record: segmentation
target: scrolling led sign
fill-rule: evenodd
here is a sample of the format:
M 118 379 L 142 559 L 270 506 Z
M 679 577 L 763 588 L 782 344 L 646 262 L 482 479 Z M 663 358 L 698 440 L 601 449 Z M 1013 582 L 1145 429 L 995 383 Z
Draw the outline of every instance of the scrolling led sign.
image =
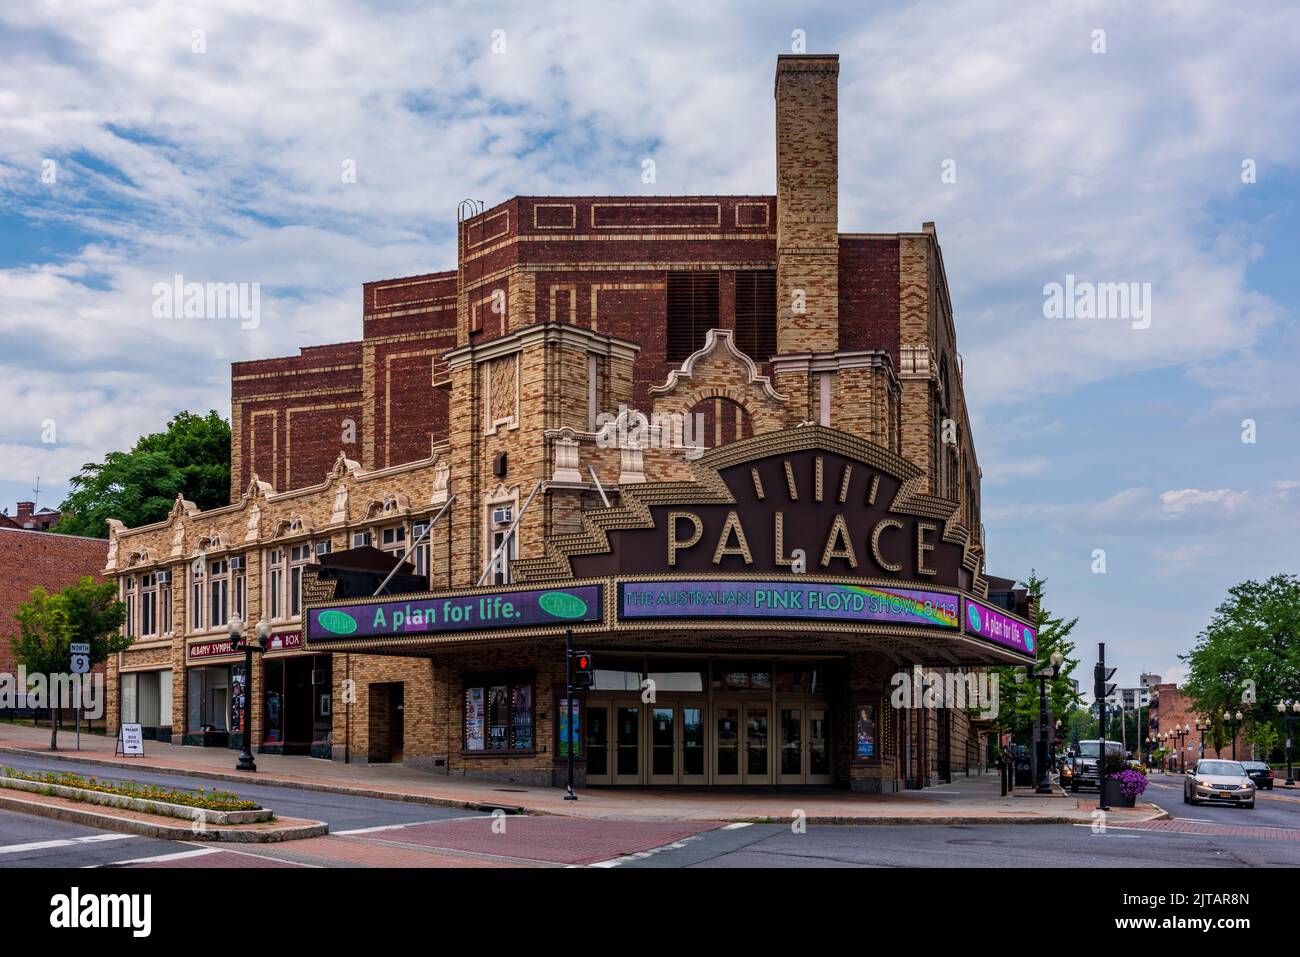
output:
M 682 580 L 668 581 L 622 582 L 619 586 L 619 618 L 625 621 L 654 620 L 698 620 L 736 619 L 908 625 L 958 630 L 960 599 L 955 595 L 929 590 L 790 580 L 748 581 Z

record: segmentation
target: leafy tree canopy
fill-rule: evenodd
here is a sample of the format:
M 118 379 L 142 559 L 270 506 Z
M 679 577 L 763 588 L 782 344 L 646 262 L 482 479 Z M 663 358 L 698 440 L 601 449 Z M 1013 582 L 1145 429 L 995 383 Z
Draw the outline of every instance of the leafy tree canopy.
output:
M 1256 730 L 1260 725 L 1278 725 L 1277 703 L 1300 698 L 1300 577 L 1279 573 L 1262 582 L 1248 580 L 1230 589 L 1227 600 L 1220 604 L 1190 653 L 1179 657 L 1189 665 L 1189 678 L 1183 689 L 1201 713 L 1207 715 L 1213 727 L 1211 735 L 1215 740 L 1231 740 L 1231 734 L 1223 726 L 1222 713 L 1241 711 L 1250 736 L 1261 746 L 1274 736 Z
M 102 463 L 88 463 L 70 480 L 71 492 L 61 505 L 63 516 L 54 532 L 93 537 L 107 537 L 107 519 L 116 518 L 131 528 L 165 519 L 178 493 L 203 510 L 229 503 L 231 426 L 213 410 L 204 417 L 188 412 L 180 412 L 168 423 L 167 430 L 140 438 L 130 452 L 109 452 Z

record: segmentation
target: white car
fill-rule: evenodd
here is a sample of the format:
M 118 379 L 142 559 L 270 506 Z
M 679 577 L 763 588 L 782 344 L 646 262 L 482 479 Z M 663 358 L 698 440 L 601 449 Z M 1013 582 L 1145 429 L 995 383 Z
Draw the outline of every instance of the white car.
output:
M 1194 769 L 1187 772 L 1184 788 L 1183 803 L 1195 805 L 1205 802 L 1217 804 L 1230 802 L 1248 809 L 1254 809 L 1256 786 L 1247 773 L 1241 762 L 1228 760 L 1199 760 Z

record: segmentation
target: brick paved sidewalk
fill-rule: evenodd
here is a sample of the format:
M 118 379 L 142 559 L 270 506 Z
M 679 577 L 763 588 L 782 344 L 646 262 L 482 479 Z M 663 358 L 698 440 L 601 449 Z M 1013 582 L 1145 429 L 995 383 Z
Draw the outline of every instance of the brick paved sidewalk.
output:
M 113 758 L 114 739 L 83 734 L 81 753 L 71 751 L 74 736 L 60 732 L 61 750 L 55 755 L 48 750 L 49 730 L 0 723 L 0 765 L 5 751 L 69 760 L 93 760 L 133 768 L 185 774 L 236 782 L 254 779 L 260 784 L 289 786 L 457 807 L 501 806 L 536 813 L 594 818 L 651 821 L 741 821 L 786 820 L 801 811 L 810 823 L 918 823 L 1069 822 L 1090 820 L 1090 809 L 1072 795 L 1041 796 L 1022 789 L 1002 798 L 996 773 L 956 777 L 951 785 L 890 795 L 870 795 L 835 789 L 773 789 L 769 791 L 735 790 L 607 789 L 581 790 L 577 802 L 565 802 L 563 789 L 447 777 L 404 767 L 348 764 L 297 756 L 256 755 L 258 770 L 255 776 L 235 772 L 236 752 L 147 742 L 144 758 Z M 1127 819 L 1145 820 L 1164 816 L 1154 805 L 1142 805 L 1135 809 L 1115 812 Z

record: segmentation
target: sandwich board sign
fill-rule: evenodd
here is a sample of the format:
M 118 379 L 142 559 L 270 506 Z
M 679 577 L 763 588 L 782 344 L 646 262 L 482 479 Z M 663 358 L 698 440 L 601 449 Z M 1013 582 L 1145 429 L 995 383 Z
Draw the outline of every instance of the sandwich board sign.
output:
M 145 752 L 143 743 L 142 726 L 138 723 L 125 723 L 120 726 L 115 755 L 120 754 L 127 756 L 143 756 Z

